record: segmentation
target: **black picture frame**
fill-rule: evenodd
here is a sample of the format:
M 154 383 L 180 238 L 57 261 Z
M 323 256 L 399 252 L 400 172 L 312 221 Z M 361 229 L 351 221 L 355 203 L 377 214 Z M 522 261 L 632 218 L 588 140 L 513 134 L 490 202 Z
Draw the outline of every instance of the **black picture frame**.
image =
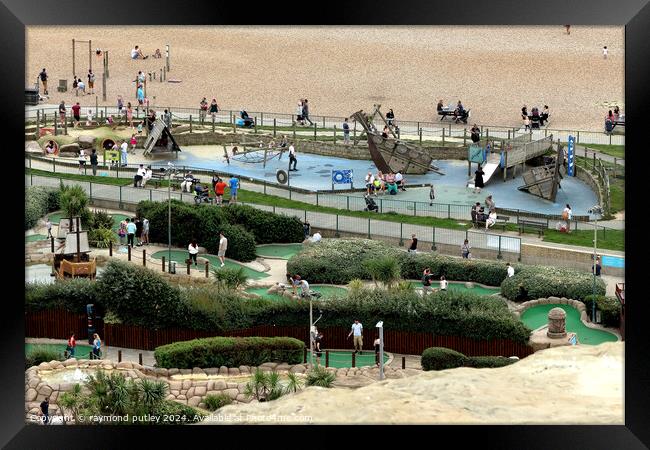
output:
M 641 175 L 647 142 L 641 132 L 646 105 L 650 104 L 649 90 L 646 84 L 650 78 L 650 7 L 647 0 L 608 1 L 604 0 L 547 0 L 543 2 L 525 2 L 514 0 L 449 2 L 417 0 L 394 2 L 382 0 L 324 4 L 243 4 L 235 2 L 159 1 L 150 4 L 118 0 L 108 2 L 3 0 L 0 9 L 3 56 L 0 72 L 4 102 L 3 124 L 17 140 L 15 145 L 4 148 L 5 173 L 20 178 L 16 168 L 23 164 L 19 159 L 24 122 L 21 112 L 24 105 L 25 27 L 31 25 L 110 25 L 120 29 L 116 24 L 143 25 L 179 24 L 186 25 L 230 24 L 363 25 L 544 25 L 569 23 L 579 25 L 625 25 L 625 61 L 626 146 L 630 150 L 626 166 L 626 248 L 630 249 L 626 256 L 626 290 L 630 294 L 626 309 L 625 426 L 470 426 L 402 427 L 396 431 L 371 427 L 336 427 L 342 441 L 330 445 L 380 445 L 389 433 L 397 439 L 396 446 L 407 442 L 412 445 L 437 446 L 450 439 L 449 445 L 488 448 L 538 449 L 560 448 L 613 449 L 644 448 L 650 444 L 650 431 L 648 415 L 650 374 L 645 348 L 650 341 L 646 324 L 647 297 L 642 294 L 644 265 L 644 232 L 648 227 L 642 207 L 647 204 L 647 174 Z M 285 428 L 279 427 L 253 427 L 254 433 L 233 427 L 118 427 L 49 427 L 27 426 L 24 421 L 24 313 L 19 282 L 22 261 L 14 261 L 25 252 L 21 239 L 7 239 L 14 247 L 3 258 L 6 265 L 3 281 L 17 288 L 4 299 L 2 360 L 3 364 L 1 383 L 3 401 L 0 444 L 9 448 L 98 448 L 131 447 L 137 437 L 145 437 L 148 446 L 155 441 L 167 442 L 172 435 L 193 443 L 206 438 L 216 445 L 238 439 L 243 446 L 280 444 L 284 446 L 294 445 Z M 7 180 L 5 201 L 16 202 L 8 211 L 23 211 L 24 197 L 11 188 L 19 186 Z M 322 427 L 313 431 L 303 427 L 308 433 L 306 437 L 290 433 L 297 443 L 319 441 L 328 431 Z M 14 219 L 7 217 L 4 237 L 13 236 Z M 413 432 L 425 440 L 417 444 Z

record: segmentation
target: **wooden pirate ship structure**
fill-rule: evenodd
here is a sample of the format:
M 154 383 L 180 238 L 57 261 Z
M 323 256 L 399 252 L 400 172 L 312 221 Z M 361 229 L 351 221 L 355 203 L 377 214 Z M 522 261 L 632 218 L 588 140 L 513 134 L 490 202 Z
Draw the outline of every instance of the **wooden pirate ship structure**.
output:
M 82 231 L 80 217 L 62 218 L 59 224 L 57 238 L 61 243 L 55 250 L 54 254 L 53 267 L 54 273 L 58 279 L 85 277 L 95 280 L 96 274 L 96 262 L 95 258 L 91 259 L 89 254 L 90 250 L 87 231 Z
M 170 129 L 167 126 L 162 117 L 158 117 L 155 122 L 145 141 L 143 155 L 146 156 L 151 156 L 154 154 L 176 152 L 177 157 L 177 152 L 181 151 L 172 134 Z
M 558 145 L 557 153 L 552 162 L 541 166 L 535 167 L 523 173 L 522 177 L 525 184 L 517 188 L 539 197 L 555 202 L 556 197 L 562 177 L 560 169 L 563 167 L 564 159 L 564 152 L 561 146 Z
M 433 158 L 419 146 L 398 139 L 393 125 L 388 122 L 380 110 L 380 105 L 374 105 L 374 111 L 372 115 L 367 115 L 361 110 L 355 113 L 351 117 L 361 124 L 367 137 L 370 155 L 377 168 L 384 173 L 423 174 L 436 169 L 432 164 Z M 372 123 L 378 115 L 391 132 L 387 138 L 382 136 L 382 132 Z
M 284 152 L 288 152 L 288 146 L 269 145 L 269 144 L 262 141 L 246 142 L 245 134 L 241 143 L 237 146 L 234 146 L 230 153 L 229 153 L 226 145 L 223 146 L 224 150 L 224 156 L 225 160 L 229 165 L 231 160 L 246 163 L 253 163 L 257 164 L 262 163 L 265 169 L 267 162 L 275 158 L 281 159 Z M 233 149 L 237 148 L 236 153 Z

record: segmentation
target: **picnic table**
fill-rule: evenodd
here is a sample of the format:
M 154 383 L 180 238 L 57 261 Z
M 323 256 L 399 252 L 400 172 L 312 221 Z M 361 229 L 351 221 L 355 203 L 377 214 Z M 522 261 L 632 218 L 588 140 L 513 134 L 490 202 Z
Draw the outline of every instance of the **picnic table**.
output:
M 454 119 L 457 124 L 462 120 L 466 124 L 469 117 L 470 109 L 464 109 L 462 113 L 456 115 L 456 110 L 449 107 L 444 107 L 438 111 L 438 115 L 441 116 L 440 121 L 444 120 L 446 117 L 451 116 L 453 121 Z

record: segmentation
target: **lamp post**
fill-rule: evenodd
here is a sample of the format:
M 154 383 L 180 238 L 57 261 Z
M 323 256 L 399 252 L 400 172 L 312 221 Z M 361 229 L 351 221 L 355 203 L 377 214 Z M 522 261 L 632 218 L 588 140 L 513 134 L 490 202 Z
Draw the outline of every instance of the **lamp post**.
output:
M 383 347 L 384 342 L 383 333 L 383 321 L 379 321 L 376 325 L 376 326 L 379 330 L 380 349 L 379 356 L 379 361 L 380 371 L 379 375 L 381 380 L 385 379 L 384 378 L 384 370 Z
M 172 264 L 171 253 L 171 180 L 172 172 L 174 172 L 175 166 L 170 162 L 168 162 L 168 169 L 167 169 L 169 177 L 168 178 L 168 256 L 169 266 L 168 273 L 171 273 Z
M 594 250 L 592 268 L 592 274 L 593 278 L 592 291 L 593 296 L 592 305 L 592 323 L 596 323 L 596 309 L 595 307 L 596 303 L 595 299 L 596 291 L 596 274 L 597 252 L 597 223 L 598 217 L 602 212 L 602 207 L 599 205 L 594 205 L 588 212 L 594 215 Z

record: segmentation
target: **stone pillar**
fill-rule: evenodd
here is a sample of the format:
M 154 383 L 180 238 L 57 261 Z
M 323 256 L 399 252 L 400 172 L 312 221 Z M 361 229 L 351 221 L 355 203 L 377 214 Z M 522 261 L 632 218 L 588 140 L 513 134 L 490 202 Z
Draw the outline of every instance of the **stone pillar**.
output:
M 567 336 L 566 329 L 566 312 L 561 308 L 557 307 L 550 310 L 548 316 L 548 326 L 547 337 L 555 339 L 564 338 Z

